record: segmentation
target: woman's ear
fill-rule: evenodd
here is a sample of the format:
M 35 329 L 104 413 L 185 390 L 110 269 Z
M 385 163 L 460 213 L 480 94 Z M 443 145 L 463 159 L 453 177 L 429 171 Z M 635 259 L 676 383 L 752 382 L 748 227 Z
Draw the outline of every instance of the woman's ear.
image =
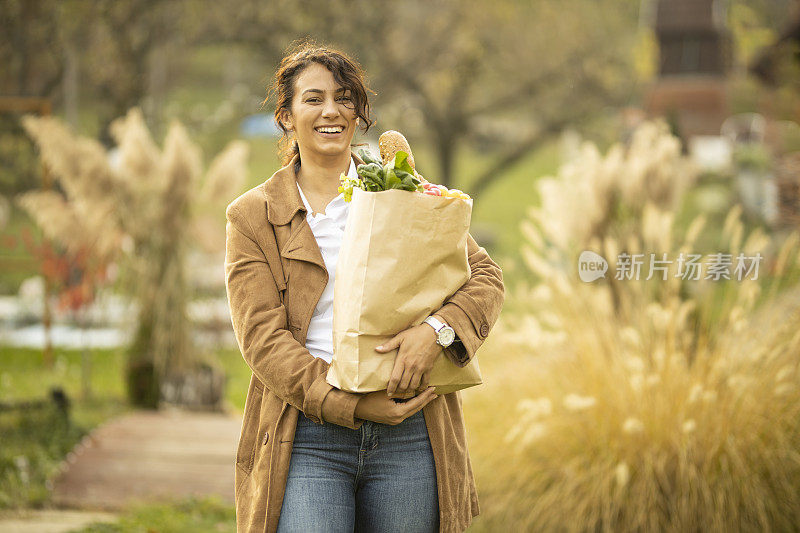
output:
M 293 131 L 293 125 L 290 112 L 283 111 L 280 116 L 280 121 L 282 125 L 289 131 Z

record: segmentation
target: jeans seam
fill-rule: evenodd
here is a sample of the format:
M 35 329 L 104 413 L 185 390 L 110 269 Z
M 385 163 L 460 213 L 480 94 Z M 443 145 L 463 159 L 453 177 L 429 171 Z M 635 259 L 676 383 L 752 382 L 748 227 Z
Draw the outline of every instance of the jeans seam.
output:
M 373 428 L 374 424 L 369 421 L 365 421 L 362 425 L 360 429 L 361 437 L 361 442 L 359 443 L 358 454 L 357 466 L 357 470 L 355 478 L 355 486 L 358 487 L 359 480 L 362 474 L 364 464 L 364 460 L 367 450 L 364 446 L 366 445 L 365 441 L 366 431 L 367 428 Z
M 357 488 L 359 484 L 360 478 L 362 474 L 363 465 L 363 461 L 365 453 L 360 447 L 358 453 L 357 469 L 354 482 L 354 486 Z

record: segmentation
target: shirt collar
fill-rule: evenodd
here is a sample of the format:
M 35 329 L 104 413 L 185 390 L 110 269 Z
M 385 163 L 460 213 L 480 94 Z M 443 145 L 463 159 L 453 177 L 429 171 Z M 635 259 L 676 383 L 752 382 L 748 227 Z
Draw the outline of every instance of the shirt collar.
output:
M 274 225 L 284 225 L 289 224 L 299 210 L 305 210 L 300 194 L 299 189 L 296 184 L 296 176 L 294 170 L 294 164 L 300 159 L 297 153 L 288 164 L 277 171 L 267 180 L 258 187 L 262 191 L 267 219 Z M 356 167 L 364 162 L 355 154 L 350 155 Z
M 326 211 L 325 216 L 331 217 L 334 214 L 330 212 L 330 208 L 338 209 L 342 204 L 346 204 L 344 201 L 343 193 L 339 193 L 326 207 Z M 301 199 L 306 210 L 307 216 L 310 219 L 315 218 L 311 215 L 312 209 L 305 195 L 299 185 L 295 180 Z M 358 175 L 356 171 L 356 165 L 354 160 L 351 156 L 347 176 L 348 178 L 357 179 Z

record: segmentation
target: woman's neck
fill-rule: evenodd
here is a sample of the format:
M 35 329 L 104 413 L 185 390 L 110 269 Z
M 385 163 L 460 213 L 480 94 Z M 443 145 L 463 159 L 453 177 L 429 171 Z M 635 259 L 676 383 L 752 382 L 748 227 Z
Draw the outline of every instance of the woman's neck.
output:
M 337 196 L 340 183 L 340 175 L 348 171 L 351 159 L 349 150 L 341 155 L 332 156 L 304 155 L 301 150 L 300 158 L 302 163 L 296 180 L 304 192 L 329 196 Z

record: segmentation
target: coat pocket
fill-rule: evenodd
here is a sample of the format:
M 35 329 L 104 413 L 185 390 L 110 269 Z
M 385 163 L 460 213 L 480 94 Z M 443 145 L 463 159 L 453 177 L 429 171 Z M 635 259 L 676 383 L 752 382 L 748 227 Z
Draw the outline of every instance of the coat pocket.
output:
M 236 458 L 236 462 L 243 472 L 248 474 L 252 471 L 259 434 L 260 416 L 262 402 L 263 390 L 260 386 L 254 385 L 246 400 L 243 418 L 242 428 Z

